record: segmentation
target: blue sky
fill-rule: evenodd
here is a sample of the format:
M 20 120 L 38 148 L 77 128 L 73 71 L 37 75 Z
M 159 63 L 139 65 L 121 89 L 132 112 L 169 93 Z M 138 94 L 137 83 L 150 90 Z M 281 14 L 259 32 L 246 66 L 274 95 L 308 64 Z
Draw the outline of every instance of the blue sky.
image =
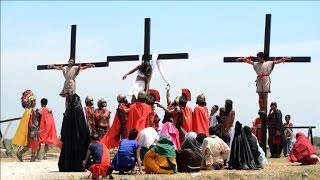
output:
M 244 64 L 223 64 L 223 56 L 243 56 L 254 55 L 263 49 L 265 14 L 272 13 L 271 40 L 271 55 L 282 56 L 312 56 L 312 63 L 306 64 L 280 64 L 276 66 L 271 76 L 272 84 L 269 102 L 276 100 L 284 115 L 291 114 L 293 125 L 314 125 L 318 127 L 313 134 L 320 136 L 320 122 L 318 118 L 320 95 L 319 75 L 320 23 L 320 2 L 208 2 L 85 2 L 1 2 L 1 119 L 16 117 L 21 115 L 23 111 L 20 102 L 21 93 L 26 89 L 33 89 L 38 99 L 46 96 L 49 100 L 49 105 L 55 112 L 57 129 L 60 131 L 62 116 L 64 109 L 64 100 L 58 96 L 64 81 L 61 71 L 36 71 L 36 65 L 41 64 L 66 63 L 69 56 L 70 46 L 70 25 L 77 24 L 77 62 L 94 61 L 105 61 L 107 55 L 132 54 L 143 54 L 143 40 L 144 18 L 151 17 L 151 53 L 162 53 L 188 52 L 190 57 L 188 61 L 172 61 L 164 63 L 164 70 L 172 87 L 172 99 L 180 93 L 180 89 L 186 87 L 191 90 L 193 99 L 200 93 L 205 93 L 210 108 L 213 104 L 223 105 L 225 99 L 230 98 L 234 101 L 237 119 L 248 126 L 258 111 L 257 95 L 255 91 L 255 73 L 250 65 Z M 83 98 L 88 95 L 94 96 L 95 102 L 100 98 L 105 98 L 108 102 L 108 108 L 115 114 L 116 102 L 115 98 L 118 93 L 127 93 L 136 76 L 131 74 L 124 82 L 120 79 L 126 72 L 138 64 L 138 62 L 114 63 L 107 68 L 90 69 L 82 72 L 77 78 L 77 92 Z M 159 90 L 164 104 L 165 84 L 156 72 L 151 83 L 152 87 Z M 10 129 L 8 136 L 12 136 L 18 124 L 16 121 Z M 1 124 L 2 132 L 7 124 Z M 194 108 L 195 101 L 188 103 Z M 163 113 L 158 109 L 159 114 Z

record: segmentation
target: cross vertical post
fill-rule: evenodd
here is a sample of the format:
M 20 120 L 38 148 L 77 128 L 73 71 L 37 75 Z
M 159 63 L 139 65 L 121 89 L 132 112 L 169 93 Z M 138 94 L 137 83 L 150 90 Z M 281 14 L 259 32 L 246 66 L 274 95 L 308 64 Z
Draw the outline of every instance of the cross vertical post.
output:
M 274 61 L 274 59 L 280 59 L 284 57 L 270 57 L 270 47 L 271 27 L 271 14 L 266 14 L 265 32 L 264 43 L 264 60 L 267 61 Z M 266 122 L 267 116 L 267 106 L 265 106 L 264 109 L 264 113 L 259 113 L 262 121 L 261 128 L 262 128 L 261 141 L 260 147 L 261 146 L 265 153 L 267 152 L 266 143 L 267 135 L 266 137 L 267 130 L 267 126 Z M 307 63 L 311 62 L 311 57 L 305 57 L 299 56 L 297 57 L 290 57 L 290 61 L 286 61 L 289 63 L 299 63 L 297 62 Z M 242 57 L 224 57 L 224 63 L 231 63 L 238 62 L 237 60 Z M 251 62 L 255 62 L 257 61 L 257 57 L 251 57 Z M 267 105 L 268 103 L 268 98 L 265 99 L 266 103 Z

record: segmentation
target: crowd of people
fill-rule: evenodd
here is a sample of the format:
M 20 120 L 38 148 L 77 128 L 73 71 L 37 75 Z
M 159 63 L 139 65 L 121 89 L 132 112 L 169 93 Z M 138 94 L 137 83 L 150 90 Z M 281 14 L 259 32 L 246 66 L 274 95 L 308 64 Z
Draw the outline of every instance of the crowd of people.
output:
M 88 95 L 85 99 L 85 108 L 81 103 L 81 99 L 75 92 L 75 78 L 79 73 L 81 69 L 89 68 L 94 66 L 79 67 L 74 65 L 74 60 L 70 59 L 67 67 L 49 66 L 54 69 L 62 70 L 66 80 L 61 96 L 66 97 L 66 106 L 59 140 L 58 140 L 52 111 L 46 107 L 48 102 L 46 98 L 41 99 L 41 109 L 36 109 L 36 97 L 30 90 L 23 92 L 22 105 L 25 110 L 12 142 L 21 147 L 16 153 L 18 160 L 23 161 L 22 155 L 31 147 L 31 162 L 39 158 L 40 144 L 45 144 L 44 160 L 50 144 L 59 146 L 61 150 L 58 164 L 60 172 L 69 172 L 73 171 L 80 172 L 87 170 L 91 171 L 93 179 L 108 176 L 112 178 L 113 171 L 117 171 L 121 174 L 129 171 L 134 173 L 138 167 L 139 173 L 164 174 L 172 174 L 178 172 L 197 172 L 201 170 L 240 169 L 260 169 L 267 164 L 265 153 L 260 146 L 261 142 L 261 129 L 262 119 L 258 116 L 254 121 L 252 127 L 243 126 L 241 122 L 236 121 L 236 113 L 233 107 L 233 101 L 228 98 L 223 106 L 213 105 L 209 112 L 204 93 L 199 95 L 195 98 L 196 106 L 193 110 L 187 103 L 192 100 L 190 89 L 182 89 L 180 94 L 173 101 L 170 96 L 170 85 L 168 84 L 166 90 L 166 105 L 160 104 L 160 94 L 157 90 L 149 88 L 153 68 L 148 62 L 144 62 L 126 74 L 122 79 L 138 70 L 137 80 L 130 90 L 131 102 L 127 100 L 127 94 L 119 94 L 116 98 L 118 104 L 112 125 L 110 122 L 110 112 L 107 107 L 107 102 L 103 99 L 98 100 L 96 110 L 94 106 L 94 99 Z M 255 70 L 261 77 L 257 77 L 260 110 L 258 114 L 266 114 L 268 133 L 268 144 L 272 158 L 279 158 L 283 150 L 284 155 L 290 162 L 300 162 L 304 164 L 315 164 L 320 162 L 315 149 L 308 140 L 303 133 L 297 133 L 295 144 L 290 115 L 286 115 L 284 125 L 282 121 L 282 114 L 276 102 L 271 102 L 269 114 L 265 112 L 267 94 L 270 90 L 270 82 L 269 75 L 272 71 L 273 66 L 288 59 L 284 58 L 273 62 L 264 62 L 263 54 L 258 53 L 258 62 L 254 62 L 249 58 L 241 58 L 237 61 L 244 61 L 253 65 Z M 111 161 L 109 149 L 117 148 L 117 153 Z M 162 109 L 165 117 L 161 118 L 156 112 L 156 108 Z M 261 75 L 260 71 L 267 71 Z

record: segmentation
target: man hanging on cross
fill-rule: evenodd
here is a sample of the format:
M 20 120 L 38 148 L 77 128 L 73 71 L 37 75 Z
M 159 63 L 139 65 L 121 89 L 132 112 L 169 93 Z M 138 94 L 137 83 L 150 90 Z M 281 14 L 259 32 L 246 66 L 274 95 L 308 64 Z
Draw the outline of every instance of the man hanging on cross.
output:
M 66 108 L 70 107 L 69 106 L 70 99 L 75 92 L 76 90 L 76 83 L 75 79 L 81 70 L 85 70 L 86 69 L 96 67 L 92 64 L 87 64 L 87 65 L 82 67 L 81 64 L 78 66 L 75 65 L 75 60 L 71 58 L 70 58 L 68 62 L 68 66 L 63 67 L 63 66 L 48 65 L 48 69 L 62 70 L 65 80 L 63 88 L 60 94 L 60 96 L 65 97 L 66 99 Z
M 251 58 L 253 57 L 249 56 L 251 57 L 242 57 L 237 59 L 236 61 L 238 62 L 242 61 L 252 65 L 257 75 L 256 84 L 256 91 L 259 95 L 259 103 L 260 111 L 264 111 L 267 107 L 268 92 L 269 94 L 270 92 L 270 88 L 271 82 L 270 75 L 273 70 L 275 64 L 278 64 L 282 62 L 284 63 L 285 61 L 289 61 L 292 59 L 289 57 L 284 57 L 280 59 L 276 59 L 276 58 L 272 61 L 267 61 L 265 60 L 265 56 L 263 52 L 259 52 L 257 55 L 258 62 L 253 62 Z

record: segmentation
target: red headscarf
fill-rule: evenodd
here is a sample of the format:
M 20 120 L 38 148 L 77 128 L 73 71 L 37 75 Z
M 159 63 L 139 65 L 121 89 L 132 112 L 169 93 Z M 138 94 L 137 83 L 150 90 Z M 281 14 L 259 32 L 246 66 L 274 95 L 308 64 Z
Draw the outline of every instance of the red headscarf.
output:
M 308 139 L 303 133 L 300 132 L 296 134 L 296 141 L 288 157 L 286 158 L 291 162 L 299 162 L 303 163 L 308 160 L 309 156 L 312 154 L 317 154 L 315 147 L 312 145 Z

